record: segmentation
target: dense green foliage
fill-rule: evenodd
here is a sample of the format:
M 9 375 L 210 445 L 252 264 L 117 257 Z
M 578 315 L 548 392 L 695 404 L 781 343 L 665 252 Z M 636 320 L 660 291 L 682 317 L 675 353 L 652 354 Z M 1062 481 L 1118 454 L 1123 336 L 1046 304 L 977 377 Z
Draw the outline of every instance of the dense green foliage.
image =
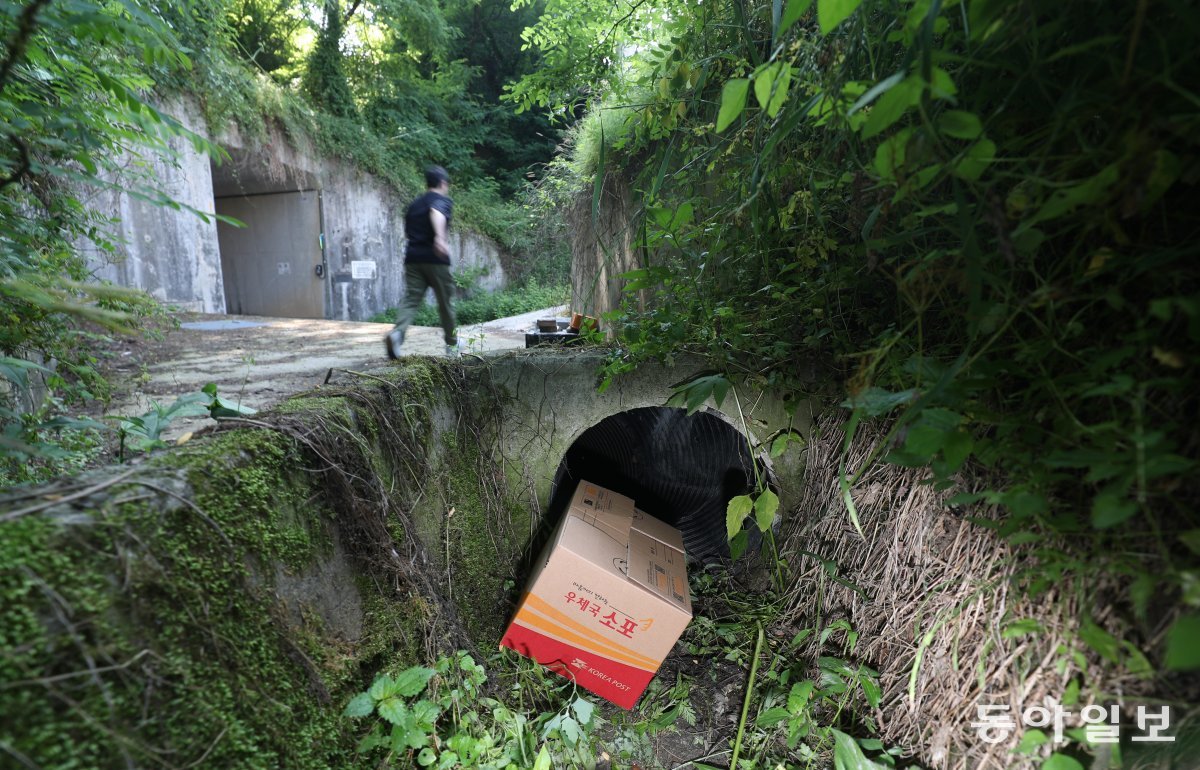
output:
M 430 668 L 415 666 L 394 675 L 381 674 L 370 688 L 349 701 L 344 713 L 351 718 L 378 717 L 357 747 L 361 754 L 385 754 L 384 765 L 412 763 L 441 770 L 466 766 L 483 770 L 513 770 L 559 766 L 584 766 L 594 762 L 594 751 L 586 732 L 592 727 L 595 705 L 581 696 L 564 701 L 562 709 L 529 716 L 486 694 L 487 674 L 467 653 L 460 651 L 452 657 L 443 656 Z
M 572 110 L 590 95 L 572 166 L 599 204 L 606 169 L 626 168 L 640 197 L 640 268 L 626 276 L 631 296 L 610 375 L 649 359 L 698 352 L 729 382 L 800 389 L 804 370 L 818 360 L 844 380 L 850 443 L 861 420 L 887 418 L 890 430 L 873 457 L 902 465 L 927 466 L 939 485 L 967 469 L 980 491 L 954 500 L 968 516 L 976 503 L 999 504 L 1007 513 L 995 527 L 1014 542 L 1043 544 L 1019 580 L 1027 594 L 1041 596 L 1064 574 L 1122 574 L 1127 593 L 1103 598 L 1127 622 L 1127 642 L 1164 669 L 1200 669 L 1194 630 L 1200 620 L 1200 518 L 1197 513 L 1197 354 L 1200 350 L 1200 223 L 1196 184 L 1200 181 L 1200 58 L 1193 39 L 1200 17 L 1186 1 L 1098 7 L 1090 2 L 896 0 L 622 4 L 597 20 L 586 3 L 551 3 L 531 38 L 544 49 L 548 66 L 514 90 L 523 103 Z M 869 468 L 842 468 L 848 514 L 854 522 L 853 485 Z M 591 94 L 566 74 L 590 61 Z M 1123 652 L 1083 639 L 1115 662 Z M 1184 684 L 1164 674 L 1163 694 Z
M 219 160 L 221 151 L 155 108 L 162 96 L 178 89 L 197 94 L 213 127 L 235 122 L 246 135 L 264 137 L 270 121 L 277 121 L 294 140 L 310 140 L 327 155 L 344 157 L 409 194 L 421 188 L 420 167 L 435 161 L 455 174 L 459 221 L 491 234 L 515 255 L 509 275 L 547 277 L 524 267 L 523 256 L 547 245 L 520 201 L 529 167 L 548 158 L 554 146 L 545 117 L 518 115 L 498 101 L 505 82 L 535 66 L 534 54 L 519 47 L 520 31 L 538 9 L 513 14 L 500 2 L 434 5 L 398 0 L 309 3 L 298 0 L 230 0 L 162 3 L 31 0 L 0 11 L 0 310 L 6 322 L 0 336 L 0 373 L 8 383 L 0 398 L 0 444 L 6 460 L 0 478 L 5 483 L 46 478 L 86 460 L 79 450 L 96 448 L 95 423 L 64 418 L 78 404 L 106 397 L 109 388 L 90 349 L 98 325 L 129 330 L 141 316 L 162 311 L 143 295 L 88 284 L 91 269 L 99 262 L 119 259 L 120 244 L 112 242 L 111 224 L 86 205 L 96 191 L 116 191 L 163 206 L 182 207 L 154 185 L 153 164 L 174 161 L 170 140 L 182 137 Z M 559 284 L 566 276 L 560 271 L 549 278 Z
M 141 294 L 85 284 L 89 269 L 80 245 L 86 238 L 101 255 L 114 253 L 116 246 L 106 234 L 103 219 L 85 206 L 79 190 L 123 188 L 129 195 L 176 208 L 180 206 L 154 187 L 147 162 L 153 157 L 172 158 L 168 140 L 183 135 L 201 149 L 213 149 L 147 103 L 146 93 L 161 76 L 190 67 L 169 27 L 148 2 L 62 3 L 39 1 L 7 6 L 0 14 L 0 202 L 0 354 L 5 387 L 0 398 L 1 443 L 5 460 L 0 479 L 7 482 L 44 478 L 97 444 L 84 433 L 96 425 L 67 419 L 58 414 L 76 403 L 106 395 L 107 384 L 97 371 L 90 347 L 96 331 L 80 321 L 112 327 L 156 310 Z
M 224 0 L 204 12 L 205 21 L 187 20 L 203 47 L 230 52 L 267 72 L 275 83 L 288 88 L 300 82 L 312 105 L 328 116 L 354 119 L 355 127 L 368 129 L 367 141 L 380 143 L 390 163 L 405 163 L 417 169 L 431 161 L 445 166 L 463 186 L 494 185 L 499 199 L 509 199 L 520 193 L 531 167 L 547 161 L 556 145 L 547 120 L 535 113 L 518 114 L 498 100 L 507 82 L 531 71 L 538 64 L 533 52 L 520 47 L 521 30 L 536 17 L 537 6 L 513 13 L 506 2 L 457 0 L 435 5 L 404 0 L 346 1 L 328 0 L 317 7 L 299 0 Z M 200 93 L 213 91 L 207 83 Z

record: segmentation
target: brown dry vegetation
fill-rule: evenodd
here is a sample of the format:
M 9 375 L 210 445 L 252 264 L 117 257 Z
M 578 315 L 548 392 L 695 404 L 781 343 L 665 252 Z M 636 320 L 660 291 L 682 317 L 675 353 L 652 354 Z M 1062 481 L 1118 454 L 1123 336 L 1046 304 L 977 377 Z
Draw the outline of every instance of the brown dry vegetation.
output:
M 974 729 L 978 705 L 1007 704 L 1014 716 L 1027 707 L 1060 705 L 1073 679 L 1082 684 L 1078 703 L 1070 707 L 1067 727 L 1079 726 L 1078 711 L 1090 703 L 1116 699 L 1129 717 L 1135 704 L 1167 692 L 1188 703 L 1200 701 L 1196 677 L 1133 676 L 1128 658 L 1121 667 L 1080 643 L 1079 617 L 1091 616 L 1099 627 L 1117 639 L 1128 638 L 1129 627 L 1119 610 L 1126 588 L 1116 575 L 1102 582 L 1067 575 L 1034 600 L 1018 588 L 1022 569 L 1037 563 L 1037 552 L 1047 541 L 1014 547 L 993 530 L 972 522 L 967 516 L 993 518 L 997 512 L 975 508 L 963 513 L 947 507 L 946 499 L 960 489 L 937 491 L 927 481 L 929 470 L 877 464 L 853 490 L 865 538 L 859 535 L 847 515 L 838 484 L 843 436 L 838 415 L 828 415 L 818 426 L 808 452 L 805 491 L 797 517 L 784 536 L 782 552 L 797 569 L 785 614 L 802 626 L 822 625 L 844 617 L 860 637 L 856 655 L 879 671 L 883 698 L 875 714 L 884 744 L 906 746 L 931 767 L 950 770 L 1031 767 L 1041 761 L 1012 754 L 1021 737 L 1020 728 L 999 744 L 984 743 Z M 846 460 L 850 473 L 863 464 L 882 435 L 860 433 Z M 822 564 L 802 551 L 837 563 L 839 576 L 860 590 L 830 580 Z M 1179 611 L 1177 607 L 1156 623 L 1157 631 L 1147 647 L 1155 648 Z M 1003 633 L 1014 621 L 1035 620 L 1041 630 L 1017 635 Z M 812 637 L 805 651 L 814 661 L 821 651 Z M 1182 714 L 1175 710 L 1172 723 L 1178 725 Z

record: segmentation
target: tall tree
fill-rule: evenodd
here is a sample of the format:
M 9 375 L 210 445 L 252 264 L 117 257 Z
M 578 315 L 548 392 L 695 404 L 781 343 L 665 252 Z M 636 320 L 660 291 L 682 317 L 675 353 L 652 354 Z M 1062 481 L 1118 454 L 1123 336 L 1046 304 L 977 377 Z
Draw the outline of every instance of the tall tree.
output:
M 316 45 L 309 58 L 304 79 L 304 87 L 314 104 L 330 114 L 340 117 L 351 117 L 357 113 L 354 101 L 344 69 L 341 45 L 344 28 L 344 20 L 338 0 L 325 0 L 322 26 L 319 32 Z

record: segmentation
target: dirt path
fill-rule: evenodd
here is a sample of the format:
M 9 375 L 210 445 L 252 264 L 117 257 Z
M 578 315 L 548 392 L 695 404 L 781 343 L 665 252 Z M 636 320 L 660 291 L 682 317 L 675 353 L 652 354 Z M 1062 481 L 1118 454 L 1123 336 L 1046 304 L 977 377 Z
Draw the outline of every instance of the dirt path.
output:
M 140 415 L 152 409 L 154 402 L 167 407 L 179 396 L 201 390 L 207 383 L 216 383 L 221 400 L 260 409 L 323 383 L 330 369 L 368 370 L 388 365 L 383 339 L 392 326 L 388 324 L 243 316 L 188 314 L 180 317 L 181 328 L 168 332 L 162 341 L 122 339 L 110 351 L 105 371 L 118 390 L 105 414 Z M 482 353 L 524 347 L 524 331 L 532 327 L 537 318 L 561 315 L 565 308 L 552 308 L 459 329 L 460 344 L 465 353 Z M 445 355 L 441 328 L 411 327 L 407 335 L 403 355 Z M 170 439 L 210 422 L 206 417 L 174 421 L 163 438 Z

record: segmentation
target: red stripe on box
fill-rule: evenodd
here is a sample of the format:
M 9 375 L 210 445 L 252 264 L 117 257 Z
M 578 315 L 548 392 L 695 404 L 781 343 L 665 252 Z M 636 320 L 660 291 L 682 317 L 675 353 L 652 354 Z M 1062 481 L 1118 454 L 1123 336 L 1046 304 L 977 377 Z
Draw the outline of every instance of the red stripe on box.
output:
M 508 628 L 500 644 L 536 661 L 558 674 L 574 681 L 580 686 L 626 709 L 632 709 L 655 673 L 620 663 L 551 638 L 513 622 Z

